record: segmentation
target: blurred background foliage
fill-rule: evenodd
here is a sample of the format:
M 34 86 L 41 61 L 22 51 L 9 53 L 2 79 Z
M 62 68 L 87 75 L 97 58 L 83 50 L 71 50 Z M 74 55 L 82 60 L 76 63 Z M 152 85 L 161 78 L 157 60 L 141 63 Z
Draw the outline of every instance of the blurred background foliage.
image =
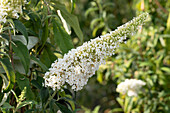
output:
M 170 107 L 170 44 L 170 0 L 61 0 L 30 0 L 23 10 L 23 15 L 20 16 L 19 20 L 9 18 L 9 22 L 3 26 L 3 27 L 0 39 L 0 63 L 0 85 L 1 83 L 0 91 L 2 92 L 0 95 L 0 111 L 5 113 L 16 112 L 38 112 L 36 113 L 45 112 L 56 113 L 59 109 L 64 113 L 76 112 L 81 113 L 123 113 L 170 113 Z M 101 35 L 109 32 L 115 29 L 120 25 L 125 23 L 142 12 L 148 12 L 150 16 L 147 23 L 132 37 L 128 37 L 126 44 L 122 44 L 113 57 L 107 58 L 107 62 L 106 65 L 101 65 L 96 73 L 89 81 L 87 86 L 82 90 L 76 93 L 69 89 L 69 87 L 63 91 L 54 92 L 52 89 L 43 87 L 43 75 L 57 58 L 60 58 L 71 49 L 81 45 L 84 42 Z M 140 79 L 146 82 L 147 85 L 143 88 L 137 97 L 129 97 L 126 95 L 122 95 L 116 92 L 116 88 L 118 84 L 128 78 L 133 78 Z
M 86 88 L 79 92 L 78 93 L 77 99 L 81 105 L 85 106 L 84 110 L 88 113 L 95 113 L 99 112 L 110 113 L 116 112 L 115 113 L 121 112 L 130 113 L 169 113 L 170 111 L 170 69 L 170 14 L 170 0 L 118 0 L 120 1 L 112 0 L 96 0 L 89 2 L 88 0 L 84 0 L 83 3 L 88 5 L 86 6 L 82 5 L 78 11 L 84 14 L 86 20 L 82 27 L 85 33 L 86 31 L 85 39 L 87 34 L 89 34 L 87 37 L 93 37 L 101 35 L 113 30 L 118 26 L 126 22 L 136 15 L 140 14 L 143 11 L 149 12 L 150 16 L 147 23 L 139 30 L 137 34 L 132 37 L 129 37 L 126 44 L 122 44 L 113 57 L 107 59 L 106 65 L 101 65 L 95 75 L 90 79 Z M 133 78 L 140 79 L 146 82 L 147 85 L 143 89 L 138 97 L 129 97 L 126 95 L 121 95 L 116 92 L 116 88 L 119 83 L 123 81 L 128 78 Z M 83 19 L 79 18 L 80 24 Z M 82 1 L 80 0 L 78 4 L 82 4 Z M 86 24 L 90 27 L 84 28 Z

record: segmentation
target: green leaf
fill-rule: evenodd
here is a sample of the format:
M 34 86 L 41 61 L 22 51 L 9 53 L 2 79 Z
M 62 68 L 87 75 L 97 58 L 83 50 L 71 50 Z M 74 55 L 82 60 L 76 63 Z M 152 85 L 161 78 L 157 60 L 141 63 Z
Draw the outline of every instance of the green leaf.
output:
M 17 72 L 16 73 L 16 77 L 17 83 L 19 87 L 20 91 L 21 90 L 25 89 L 23 88 L 26 87 L 26 98 L 29 100 L 33 100 L 35 98 L 34 94 L 31 89 L 29 79 L 26 77 Z
M 43 77 L 39 76 L 37 76 L 36 80 L 32 80 L 31 82 L 33 86 L 34 86 L 38 89 L 41 89 L 43 87 L 42 83 L 43 85 L 44 81 Z
M 34 62 L 35 60 L 35 64 L 36 63 L 45 71 L 47 71 L 49 69 L 45 66 L 47 65 L 45 65 L 38 59 L 34 56 L 32 54 L 31 58 Z
M 70 106 L 72 110 L 75 110 L 75 104 L 76 102 L 72 99 L 72 95 L 64 95 L 62 98 L 61 96 L 59 100 L 62 101 L 63 100 L 67 103 L 69 103 L 69 107 Z
M 39 83 L 35 80 L 32 80 L 31 82 L 33 86 L 34 86 L 38 89 L 41 89 L 42 88 Z
M 102 22 L 102 18 L 96 18 L 92 20 L 90 24 L 90 28 L 93 29 L 94 29 L 95 25 L 98 25 L 101 20 Z
M 3 85 L 3 81 L 1 75 L 0 78 L 0 82 L 1 86 L 0 87 L 0 92 L 2 89 Z M 0 103 L 2 101 L 4 94 L 2 93 L 0 93 Z
M 95 37 L 98 30 L 104 27 L 105 26 L 104 22 L 102 22 L 98 24 L 94 29 L 92 33 L 92 36 Z
M 71 0 L 71 12 L 72 14 L 76 6 L 76 2 L 75 4 L 76 0 Z
M 141 67 L 146 66 L 152 66 L 154 65 L 150 62 L 140 62 L 139 66 Z
M 15 67 L 15 71 L 16 71 L 24 75 L 25 75 L 26 72 L 23 65 L 20 60 L 20 58 L 16 56 L 15 58 L 14 56 L 13 62 Z
M 24 101 L 26 97 L 27 89 L 27 87 L 24 87 L 24 88 L 19 96 L 19 100 L 17 106 L 15 110 L 16 111 L 21 108 L 27 105 L 33 104 L 35 102 L 33 101 L 28 101 L 30 100 Z
M 6 34 L 1 34 L 2 38 L 5 40 L 9 41 L 9 36 Z
M 116 97 L 116 99 L 122 108 L 123 108 L 124 104 L 123 106 L 123 100 L 122 99 L 118 97 L 117 99 Z
M 30 0 L 31 2 L 31 4 L 30 5 L 34 7 L 37 6 L 37 5 L 40 0 Z
M 50 110 L 51 113 L 57 113 L 57 112 L 59 109 L 59 107 L 55 104 L 56 100 L 52 99 L 49 104 Z
M 69 13 L 66 8 L 65 5 L 62 4 L 58 2 L 54 1 L 55 3 L 54 7 L 60 10 L 63 17 L 70 26 L 72 27 L 82 43 L 83 39 L 83 34 L 81 30 L 79 25 L 78 18 L 76 16 Z
M 20 59 L 22 64 L 23 64 L 26 74 L 28 73 L 30 64 L 30 59 L 29 52 L 27 48 L 24 44 L 19 41 L 15 41 L 15 46 L 13 43 L 12 46 L 14 51 L 17 55 L 17 57 L 18 55 Z
M 98 69 L 97 74 L 97 79 L 100 84 L 102 84 L 103 80 L 103 72 L 100 72 Z
M 126 113 L 130 113 L 131 110 L 133 106 L 133 97 L 126 97 L 125 100 L 124 108 Z
M 29 40 L 27 45 L 27 42 L 23 35 L 16 35 L 12 37 L 14 41 L 19 41 L 23 43 L 23 44 L 27 46 L 28 50 L 29 50 L 35 46 L 38 42 L 38 38 L 34 36 L 28 36 L 28 40 Z
M 44 48 L 40 57 L 41 62 L 47 66 L 49 68 L 51 65 L 57 58 L 54 54 L 52 50 L 51 52 L 51 49 L 47 44 Z
M 170 73 L 170 68 L 166 67 L 161 67 L 161 70 L 166 71 L 164 72 Z
M 34 103 L 34 101 L 30 101 L 29 100 L 22 102 L 18 105 L 17 109 L 19 109 L 27 105 L 35 104 Z
M 67 53 L 69 50 L 73 48 L 73 44 L 71 38 L 59 23 L 55 20 L 53 20 L 53 26 L 54 38 L 57 44 L 60 48 L 63 54 Z
M 40 91 L 40 96 L 42 104 L 45 105 L 49 97 L 49 92 L 48 88 L 43 87 Z
M 55 104 L 61 109 L 59 110 L 63 113 L 71 113 L 73 112 L 68 109 L 68 108 L 61 104 L 57 103 Z
M 5 59 L 0 58 L 0 62 L 5 71 L 8 78 L 9 84 L 8 82 L 8 86 L 4 89 L 4 93 L 8 92 L 9 91 L 13 88 L 15 81 L 15 74 L 13 70 L 12 66 L 8 58 L 3 58 Z
M 92 8 L 88 8 L 85 13 L 85 17 L 86 17 L 90 14 L 89 13 L 99 10 L 99 8 L 97 7 L 90 7 Z
M 167 29 L 170 33 L 170 11 L 169 14 L 167 21 Z
M 8 103 L 6 101 L 1 108 L 4 110 L 10 109 L 13 108 L 15 108 Z
M 92 112 L 93 113 L 98 113 L 100 108 L 99 104 L 98 106 L 96 106 Z
M 7 53 L 1 52 L 0 51 L 0 55 L 4 55 L 8 57 L 10 60 L 10 57 Z
M 48 29 L 49 31 L 48 26 L 48 19 L 46 19 L 45 24 L 43 28 L 41 40 L 42 41 L 42 45 L 40 51 L 44 46 L 48 37 L 48 31 L 49 33 Z
M 115 108 L 110 111 L 113 113 L 123 112 L 122 108 Z
M 23 34 L 27 41 L 28 44 L 28 34 L 26 30 L 26 28 L 23 23 L 18 20 L 14 20 L 15 28 Z

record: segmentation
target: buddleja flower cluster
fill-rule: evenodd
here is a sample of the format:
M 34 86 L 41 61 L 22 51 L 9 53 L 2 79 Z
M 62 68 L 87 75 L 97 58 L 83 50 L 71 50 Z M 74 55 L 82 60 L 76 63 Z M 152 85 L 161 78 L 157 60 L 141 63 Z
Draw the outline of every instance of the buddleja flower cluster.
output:
M 19 13 L 22 14 L 22 7 L 26 2 L 26 0 L 0 0 L 0 23 L 6 23 L 7 19 L 7 17 L 9 17 L 17 19 L 19 18 Z
M 126 79 L 125 81 L 120 83 L 117 87 L 116 91 L 125 95 L 126 94 L 129 96 L 137 96 L 139 91 L 140 90 L 142 86 L 146 85 L 146 83 L 141 80 L 131 79 Z
M 105 60 L 107 56 L 111 56 L 115 54 L 114 52 L 117 47 L 128 37 L 126 36 L 132 35 L 137 31 L 139 27 L 138 26 L 143 24 L 147 17 L 148 17 L 148 13 L 144 13 L 123 25 L 119 27 L 114 31 L 111 32 L 107 34 L 96 38 L 84 43 L 83 45 L 75 49 L 71 49 L 67 54 L 65 54 L 63 58 L 60 58 L 54 62 L 49 70 L 49 72 L 46 72 L 44 77 L 45 81 L 45 85 L 46 87 L 50 87 L 54 89 L 61 89 L 61 85 L 62 86 L 66 83 L 70 85 L 71 86 L 73 90 L 77 91 L 82 89 L 84 85 L 86 85 L 88 81 L 89 78 L 94 75 L 96 70 L 98 70 L 100 64 L 105 64 Z

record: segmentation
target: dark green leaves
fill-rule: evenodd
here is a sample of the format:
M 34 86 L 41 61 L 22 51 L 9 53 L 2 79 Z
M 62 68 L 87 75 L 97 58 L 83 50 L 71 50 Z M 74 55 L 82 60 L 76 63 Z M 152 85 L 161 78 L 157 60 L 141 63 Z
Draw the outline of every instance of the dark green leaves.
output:
M 57 2 L 56 3 L 54 7 L 60 10 L 63 17 L 70 26 L 72 27 L 82 43 L 83 40 L 83 34 L 80 28 L 78 20 L 76 16 L 71 14 L 66 10 L 65 5 L 61 4 Z
M 13 70 L 12 66 L 8 58 L 5 58 L 1 59 L 0 57 L 0 62 L 4 69 L 8 78 L 8 82 L 9 80 L 8 85 L 6 88 L 5 90 L 4 88 L 4 91 L 5 93 L 9 91 L 13 88 L 15 81 L 15 74 Z
M 61 104 L 57 103 L 55 104 L 61 109 L 59 110 L 63 113 L 72 113 L 68 108 Z
M 40 91 L 40 97 L 43 105 L 45 105 L 49 97 L 49 92 L 48 88 L 43 87 Z
M 15 41 L 15 46 L 13 43 L 12 45 L 13 49 L 16 54 L 20 59 L 24 67 L 26 74 L 28 73 L 30 64 L 30 59 L 29 52 L 27 48 L 24 44 L 19 41 Z
M 31 58 L 34 62 L 35 60 L 35 63 L 39 65 L 44 71 L 47 71 L 48 69 L 41 61 L 34 56 L 32 54 Z
M 26 30 L 26 27 L 23 25 L 25 24 L 23 24 L 18 20 L 14 20 L 15 28 L 23 34 L 27 41 L 28 44 L 28 34 Z
M 30 100 L 34 99 L 35 97 L 34 98 L 34 93 L 32 91 L 30 86 L 29 79 L 26 77 L 17 72 L 16 75 L 17 84 L 18 84 L 20 90 L 24 90 L 24 87 L 26 87 L 26 94 L 25 94 L 27 99 Z
M 63 54 L 68 52 L 69 50 L 73 48 L 73 46 L 71 38 L 66 32 L 62 26 L 54 19 L 53 20 L 53 26 L 54 38 L 57 44 L 60 48 Z
M 51 48 L 47 45 L 46 45 L 43 50 L 40 57 L 41 62 L 47 66 L 49 68 L 51 65 L 57 58 L 54 54 L 52 50 L 51 52 Z
M 46 41 L 48 37 L 48 19 L 46 19 L 45 24 L 42 31 L 42 35 L 41 39 L 42 43 L 42 48 L 46 42 Z

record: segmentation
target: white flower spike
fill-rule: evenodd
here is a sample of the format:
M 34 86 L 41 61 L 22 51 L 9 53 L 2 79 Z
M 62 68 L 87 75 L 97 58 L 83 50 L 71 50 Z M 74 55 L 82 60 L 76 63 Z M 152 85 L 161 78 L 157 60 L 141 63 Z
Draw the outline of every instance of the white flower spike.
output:
M 88 81 L 89 78 L 94 75 L 96 70 L 98 70 L 100 64 L 105 64 L 105 60 L 107 56 L 111 56 L 114 55 L 114 52 L 121 42 L 122 44 L 124 39 L 125 40 L 127 36 L 132 35 L 138 30 L 138 26 L 144 24 L 144 22 L 148 17 L 148 13 L 144 13 L 125 24 L 119 27 L 114 31 L 111 32 L 107 34 L 96 38 L 84 43 L 82 46 L 75 48 L 77 49 L 71 49 L 67 54 L 66 53 L 62 59 L 60 58 L 54 62 L 49 70 L 49 72 L 46 72 L 44 77 L 45 81 L 45 86 L 53 88 L 53 90 L 57 89 L 61 89 L 61 85 L 62 86 L 66 83 L 67 83 L 71 86 L 73 90 L 77 91 L 82 89 L 84 85 L 86 85 Z
M 146 83 L 141 80 L 131 79 L 126 79 L 125 81 L 120 83 L 117 87 L 116 91 L 125 95 L 126 94 L 129 96 L 137 96 L 139 91 L 140 90 L 142 86 L 146 85 Z
M 25 3 L 26 5 L 26 0 L 0 0 L 0 23 L 6 23 L 7 19 L 7 17 L 9 17 L 17 19 L 19 18 L 19 13 L 22 14 L 22 7 Z

